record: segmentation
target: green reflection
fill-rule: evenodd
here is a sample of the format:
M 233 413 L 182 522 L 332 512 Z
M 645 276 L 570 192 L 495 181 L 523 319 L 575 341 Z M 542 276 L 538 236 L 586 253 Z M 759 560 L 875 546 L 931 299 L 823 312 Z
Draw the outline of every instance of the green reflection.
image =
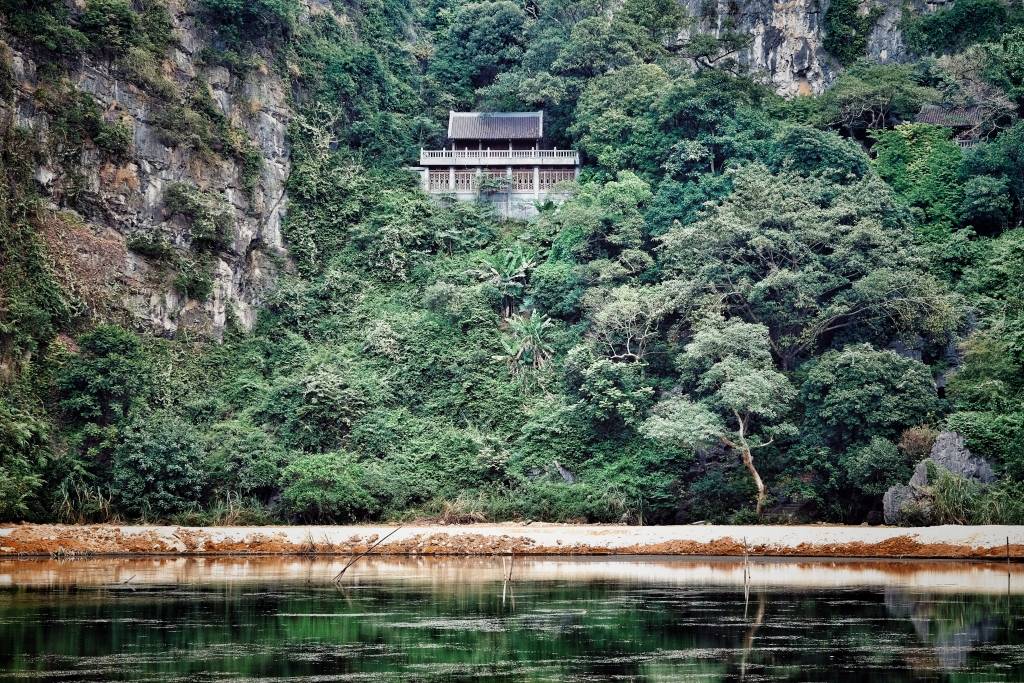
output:
M 213 679 L 374 680 L 764 680 L 900 681 L 905 680 L 1023 680 L 1024 596 L 915 592 L 905 588 L 751 589 L 660 584 L 646 581 L 586 580 L 437 582 L 377 580 L 339 588 L 326 584 L 256 579 L 248 582 L 134 586 L 130 584 L 0 589 L 0 680 L 209 680 Z

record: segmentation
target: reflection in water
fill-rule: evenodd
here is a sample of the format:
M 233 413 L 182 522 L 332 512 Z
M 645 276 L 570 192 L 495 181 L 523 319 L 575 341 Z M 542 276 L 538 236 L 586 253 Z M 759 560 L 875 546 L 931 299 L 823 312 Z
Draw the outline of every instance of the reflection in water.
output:
M 501 558 L 365 558 L 352 567 L 339 587 L 331 583 L 345 559 L 258 558 L 53 561 L 0 561 L 0 680 L 243 680 L 335 681 L 356 680 L 833 680 L 880 681 L 925 680 L 1024 680 L 1024 568 L 987 563 L 922 562 L 754 561 L 745 583 L 743 562 L 692 558 L 516 558 L 512 581 Z

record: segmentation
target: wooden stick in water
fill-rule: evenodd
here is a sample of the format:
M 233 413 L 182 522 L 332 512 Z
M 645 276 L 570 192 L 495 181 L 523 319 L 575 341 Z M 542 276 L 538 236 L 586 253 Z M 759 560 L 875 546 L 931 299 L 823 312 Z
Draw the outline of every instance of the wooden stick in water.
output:
M 365 551 L 358 555 L 348 562 L 336 576 L 334 579 L 335 582 L 339 581 L 346 571 L 357 561 L 368 554 L 374 549 L 398 531 L 404 527 L 399 526 L 383 537 L 376 542 Z

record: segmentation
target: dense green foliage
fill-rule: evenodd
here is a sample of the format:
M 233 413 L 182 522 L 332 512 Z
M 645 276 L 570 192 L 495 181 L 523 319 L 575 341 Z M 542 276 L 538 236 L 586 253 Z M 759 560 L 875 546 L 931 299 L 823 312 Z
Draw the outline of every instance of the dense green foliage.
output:
M 870 34 L 877 20 L 885 10 L 881 7 L 873 5 L 867 13 L 860 13 L 860 4 L 855 0 L 833 0 L 829 5 L 825 18 L 825 35 L 824 46 L 842 65 L 848 65 L 864 57 Z
M 966 1 L 919 20 L 943 26 L 994 13 L 999 19 L 918 49 L 952 54 L 950 60 L 890 66 L 859 62 L 873 17 L 834 3 L 827 22 L 836 58 L 850 64 L 824 95 L 785 101 L 748 76 L 732 58 L 735 36 L 677 38 L 687 21 L 674 0 L 491 2 L 333 1 L 307 16 L 295 0 L 200 0 L 196 13 L 215 40 L 213 60 L 237 70 L 261 63 L 289 78 L 294 93 L 288 215 L 283 231 L 295 269 L 281 277 L 250 333 L 229 328 L 223 343 L 156 339 L 86 317 L 49 257 L 41 228 L 55 218 L 35 194 L 32 138 L 13 126 L 4 132 L 0 233 L 0 518 L 334 521 L 427 514 L 450 520 L 524 518 L 631 522 L 766 519 L 784 511 L 804 518 L 861 522 L 929 450 L 937 430 L 953 428 L 998 469 L 1002 483 L 987 489 L 939 479 L 940 521 L 1019 519 L 1012 494 L 1024 479 L 1024 122 L 1024 67 L 1013 12 Z M 440 146 L 449 108 L 543 108 L 551 144 L 580 148 L 587 163 L 570 199 L 529 222 L 502 221 L 486 203 L 442 204 L 427 198 L 402 168 L 421 146 Z M 260 170 L 253 144 L 213 106 L 208 85 L 198 79 L 183 93 L 151 67 L 167 47 L 167 8 L 154 1 L 90 0 L 81 7 L 0 0 L 14 37 L 57 62 L 90 52 L 169 104 L 158 124 L 164 144 L 243 160 L 250 178 Z M 213 292 L 212 257 L 234 240 L 233 213 L 225 198 L 181 182 L 165 188 L 165 213 L 186 244 L 139 232 L 128 241 L 132 251 L 173 270 L 179 293 L 201 301 Z M 105 121 L 93 100 L 57 76 L 37 94 L 60 140 L 128 159 L 132 133 Z M 979 145 L 963 150 L 946 129 L 908 122 L 925 102 L 971 103 L 984 95 L 987 116 Z
M 904 33 L 908 47 L 922 54 L 935 53 L 953 53 L 976 43 L 996 41 L 1013 27 L 1024 25 L 1024 13 L 1016 3 L 1002 3 L 998 0 L 960 0 L 947 7 L 918 16 L 909 15 L 904 24 Z

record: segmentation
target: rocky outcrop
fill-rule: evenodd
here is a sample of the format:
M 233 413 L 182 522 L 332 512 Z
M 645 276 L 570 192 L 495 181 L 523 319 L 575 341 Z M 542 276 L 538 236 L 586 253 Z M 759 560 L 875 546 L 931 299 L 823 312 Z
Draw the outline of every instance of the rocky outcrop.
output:
M 56 113 L 41 103 L 41 91 L 54 88 L 47 55 L 38 55 L 11 35 L 0 35 L 8 46 L 7 63 L 15 84 L 13 100 L 0 105 L 2 123 L 28 129 L 45 151 L 36 173 L 38 189 L 51 206 L 55 225 L 78 224 L 95 239 L 66 244 L 59 235 L 53 248 L 74 251 L 68 276 L 77 288 L 91 265 L 102 264 L 102 270 L 90 276 L 107 283 L 107 302 L 87 301 L 98 317 L 119 318 L 167 337 L 180 333 L 219 338 L 230 318 L 246 329 L 253 324 L 256 310 L 287 258 L 282 244 L 281 223 L 287 203 L 285 184 L 290 168 L 286 132 L 290 117 L 288 84 L 271 69 L 258 64 L 232 70 L 210 62 L 204 53 L 210 45 L 210 34 L 198 24 L 188 2 L 170 2 L 174 43 L 157 63 L 155 81 L 166 86 L 163 93 L 126 76 L 123 68 L 90 54 L 70 66 L 61 81 L 79 93 L 91 95 L 102 111 L 103 120 L 130 132 L 131 146 L 125 154 L 113 159 L 89 141 L 72 150 L 51 135 Z M 183 182 L 220 201 L 230 209 L 230 233 L 225 242 L 203 254 L 203 265 L 212 281 L 212 290 L 193 297 L 175 283 L 177 269 L 166 259 L 132 248 L 133 238 L 141 234 L 158 240 L 180 256 L 195 251 L 186 225 L 165 206 L 168 186 Z M 233 136 L 259 156 L 258 172 L 252 158 L 170 139 L 165 130 L 169 116 L 201 88 Z M 103 244 L 104 254 L 93 253 L 94 242 Z M 191 132 L 187 122 L 182 126 L 186 139 Z
M 899 525 L 914 521 L 910 517 L 927 517 L 930 506 L 930 470 L 940 468 L 956 476 L 987 484 L 994 482 L 996 478 L 993 469 L 983 458 L 973 455 L 967 447 L 964 438 L 956 432 L 942 432 L 936 439 L 928 458 L 918 463 L 907 485 L 894 485 L 883 496 L 884 517 L 887 524 Z
M 740 66 L 764 76 L 781 95 L 820 94 L 841 71 L 841 67 L 824 48 L 826 15 L 831 0 L 681 0 L 694 23 L 689 33 L 705 33 L 721 37 L 730 32 L 747 37 L 744 46 L 732 56 Z M 877 62 L 898 62 L 906 57 L 900 26 L 904 11 L 910 6 L 914 12 L 927 11 L 942 3 L 900 2 L 893 0 L 869 0 L 859 3 L 863 15 L 874 10 L 878 15 L 867 38 L 866 57 Z

